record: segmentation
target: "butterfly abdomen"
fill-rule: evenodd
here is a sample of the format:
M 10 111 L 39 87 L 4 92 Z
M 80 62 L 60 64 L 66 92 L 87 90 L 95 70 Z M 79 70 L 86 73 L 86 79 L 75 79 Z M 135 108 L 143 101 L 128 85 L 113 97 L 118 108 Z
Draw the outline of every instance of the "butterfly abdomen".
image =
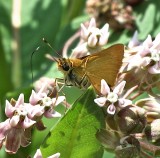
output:
M 90 86 L 90 82 L 85 74 L 83 77 L 81 77 L 74 73 L 74 69 L 70 70 L 69 72 L 65 77 L 65 81 L 66 85 L 75 86 L 79 88 L 84 89 L 88 88 Z

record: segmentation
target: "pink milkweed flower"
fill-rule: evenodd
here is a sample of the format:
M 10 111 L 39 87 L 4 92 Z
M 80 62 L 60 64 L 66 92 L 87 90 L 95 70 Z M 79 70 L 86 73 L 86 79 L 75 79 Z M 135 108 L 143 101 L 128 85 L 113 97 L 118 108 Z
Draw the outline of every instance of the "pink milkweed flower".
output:
M 44 84 L 38 92 L 36 92 L 33 90 L 32 89 L 32 93 L 29 99 L 29 101 L 32 106 L 28 113 L 28 117 L 33 120 L 36 120 L 36 124 L 37 129 L 41 130 L 45 129 L 45 125 L 44 127 L 42 120 L 41 122 L 41 119 L 44 115 L 46 118 L 61 117 L 61 114 L 54 110 L 55 107 L 66 99 L 65 98 L 64 96 L 57 96 L 53 98 L 49 97 L 48 91 L 46 91 L 48 87 L 48 83 Z
M 42 93 L 44 92 L 41 89 L 37 92 L 36 93 L 33 89 L 32 92 L 32 93 L 29 100 L 30 100 L 30 104 L 33 105 L 31 109 L 28 114 L 30 118 L 34 119 L 34 117 L 42 117 L 42 115 L 43 115 L 48 118 L 57 117 L 61 117 L 61 114 L 55 111 L 54 108 L 56 106 L 65 100 L 65 97 L 63 96 L 59 96 L 56 98 L 52 98 L 48 97 L 46 93 Z
M 102 79 L 101 82 L 101 92 L 102 96 L 98 98 L 94 99 L 94 102 L 98 104 L 98 105 L 102 107 L 103 106 L 107 103 L 105 102 L 109 102 L 110 104 L 107 109 L 107 111 L 108 113 L 113 115 L 114 114 L 116 110 L 115 103 L 119 102 L 118 103 L 119 107 L 123 107 L 131 104 L 132 103 L 131 101 L 121 97 L 121 95 L 125 86 L 126 82 L 124 81 L 123 81 L 116 86 L 114 88 L 112 92 L 110 88 L 104 79 Z
M 33 89 L 29 101 L 32 106 L 28 114 L 28 117 L 34 120 L 36 120 L 36 125 L 37 129 L 41 130 L 45 129 L 45 126 L 44 126 L 42 121 L 41 120 L 42 116 L 45 116 L 46 118 L 61 117 L 61 114 L 54 110 L 55 107 L 65 100 L 65 97 L 63 96 L 59 96 L 55 98 L 50 98 L 47 93 L 45 88 L 49 86 L 46 84 L 44 84 L 42 88 L 37 92 L 36 93 Z
M 20 147 L 21 146 L 25 147 L 30 144 L 29 137 L 27 137 L 24 129 L 20 127 L 16 126 L 18 127 L 12 127 L 10 123 L 10 119 L 8 119 L 5 121 L 0 123 L 0 147 L 5 146 L 5 150 L 7 153 L 14 154 L 17 152 Z
M 5 110 L 6 116 L 9 118 L 4 122 L 0 123 L 0 146 L 1 148 L 3 144 L 5 147 L 6 152 L 10 153 L 15 154 L 22 145 L 24 147 L 30 144 L 31 135 L 30 134 L 33 125 L 37 125 L 36 126 L 39 130 L 43 130 L 45 128 L 41 120 L 42 116 L 44 116 L 48 118 L 56 117 L 60 117 L 62 115 L 61 114 L 55 111 L 54 108 L 56 106 L 63 101 L 64 101 L 65 97 L 64 96 L 60 96 L 56 98 L 52 98 L 48 97 L 46 92 L 45 90 L 46 86 L 43 86 L 38 92 L 32 91 L 32 93 L 30 97 L 30 103 L 25 103 L 24 100 L 24 94 L 20 94 L 20 95 L 17 101 L 13 100 L 12 99 L 10 103 L 7 99 L 6 102 L 6 106 Z
M 138 39 L 138 31 L 135 31 L 133 36 L 131 40 L 129 42 L 128 47 L 131 49 L 135 47 L 140 45 L 141 44 L 139 40 Z
M 129 44 L 129 45 L 131 48 L 133 44 L 133 48 L 129 51 L 134 52 L 128 59 L 128 63 L 127 68 L 128 71 L 134 68 L 139 67 L 143 69 L 147 69 L 150 74 L 160 74 L 160 33 L 156 36 L 155 40 L 152 41 L 152 38 L 149 34 L 148 36 L 144 42 L 140 44 L 136 47 L 134 47 L 134 44 L 130 43 Z
M 87 27 L 83 24 L 81 24 L 81 36 L 80 34 L 81 39 L 79 44 L 78 45 L 73 51 L 71 56 L 74 57 L 80 57 L 94 53 L 101 50 L 101 47 L 107 44 L 109 35 L 109 24 L 106 24 L 100 29 L 96 27 L 96 22 L 94 18 L 93 17 L 90 21 L 89 26 Z
M 92 18 L 89 24 L 88 28 L 86 28 L 82 23 L 81 26 L 81 38 L 85 41 L 87 42 L 89 47 L 94 47 L 98 45 L 100 46 L 104 46 L 108 41 L 109 34 L 108 30 L 109 28 L 109 24 L 105 24 L 102 28 L 103 29 L 100 29 L 96 27 L 96 23 L 94 18 Z
M 61 114 L 55 111 L 54 110 L 53 108 L 65 100 L 65 97 L 63 96 L 59 96 L 55 98 L 51 98 L 48 96 L 48 92 L 46 90 L 48 86 L 47 84 L 43 84 L 43 86 L 38 90 L 40 91 L 36 92 L 33 90 L 32 89 L 32 93 L 29 99 L 30 104 L 33 105 L 32 108 L 29 113 L 29 117 L 33 119 L 36 116 L 41 117 L 43 115 L 48 118 L 57 117 L 61 117 Z
M 6 152 L 13 154 L 15 154 L 22 145 L 24 147 L 30 144 L 30 135 L 27 134 L 29 129 L 37 122 L 33 120 L 28 117 L 28 113 L 29 111 L 32 107 L 30 104 L 24 103 L 24 95 L 22 94 L 21 93 L 17 101 L 12 101 L 11 103 L 7 101 L 6 100 L 6 105 L 5 112 L 8 118 L 6 121 L 0 123 L 0 146 L 4 145 L 5 147 Z
M 35 82 L 34 87 L 34 88 L 36 92 L 40 91 L 40 90 L 46 93 L 46 94 L 50 94 L 50 96 L 55 97 L 57 94 L 57 89 L 58 87 L 56 85 L 56 80 L 52 78 L 45 77 L 41 77 L 40 79 Z M 40 89 L 42 89 L 43 86 L 43 90 Z
M 32 105 L 28 103 L 24 103 L 24 94 L 20 94 L 19 98 L 18 99 L 15 104 L 16 105 L 12 105 L 7 99 L 6 101 L 6 105 L 5 110 L 6 116 L 10 118 L 10 123 L 12 127 L 20 126 L 21 127 L 25 129 L 25 128 L 29 128 L 31 126 L 35 123 L 35 121 L 30 119 L 28 116 L 29 110 L 33 109 L 32 108 Z
M 39 150 L 41 149 L 37 149 L 37 150 L 33 158 L 43 158 L 42 155 L 41 151 Z M 46 158 L 59 158 L 60 157 L 60 153 L 55 153 L 57 154 L 54 154 Z
M 160 100 L 159 98 L 151 97 L 149 98 L 147 98 L 141 99 L 135 102 L 137 103 L 134 103 L 138 106 L 139 106 L 145 109 L 147 112 L 148 117 L 154 119 L 160 118 Z
M 36 92 L 33 90 L 32 89 L 32 93 L 29 99 L 30 104 L 35 105 L 42 99 L 45 97 L 47 97 L 48 93 L 47 88 L 47 83 L 43 84 L 41 88 Z

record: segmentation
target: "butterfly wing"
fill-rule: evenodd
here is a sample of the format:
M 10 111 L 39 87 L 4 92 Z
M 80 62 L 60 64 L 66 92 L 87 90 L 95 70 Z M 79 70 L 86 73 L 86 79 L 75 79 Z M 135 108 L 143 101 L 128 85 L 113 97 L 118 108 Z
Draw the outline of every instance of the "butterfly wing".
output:
M 86 58 L 86 64 L 85 68 L 86 74 L 91 83 L 95 89 L 96 91 L 100 93 L 101 81 L 103 79 L 109 84 L 107 85 L 113 86 L 115 82 L 118 72 L 122 64 L 122 61 L 124 53 L 124 45 L 122 44 L 117 44 L 103 50 L 102 51 L 89 56 L 89 57 Z

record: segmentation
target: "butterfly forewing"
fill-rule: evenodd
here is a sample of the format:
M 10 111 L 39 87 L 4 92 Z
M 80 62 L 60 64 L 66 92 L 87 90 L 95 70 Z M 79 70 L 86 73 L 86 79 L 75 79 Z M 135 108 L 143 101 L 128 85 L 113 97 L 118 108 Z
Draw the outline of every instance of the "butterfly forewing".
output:
M 95 89 L 96 91 L 100 92 L 100 84 L 102 79 L 103 79 L 109 84 L 107 85 L 113 86 L 115 82 L 117 75 L 118 72 L 122 64 L 122 61 L 124 53 L 124 45 L 120 44 L 117 44 L 110 47 L 92 55 L 90 55 L 86 61 L 86 69 L 85 67 L 86 74 L 91 83 Z

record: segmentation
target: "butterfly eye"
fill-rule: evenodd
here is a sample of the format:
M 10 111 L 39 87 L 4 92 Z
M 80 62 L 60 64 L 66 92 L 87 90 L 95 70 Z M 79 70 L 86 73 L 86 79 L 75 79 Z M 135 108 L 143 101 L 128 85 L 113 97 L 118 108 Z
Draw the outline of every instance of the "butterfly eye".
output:
M 66 63 L 64 63 L 62 67 L 64 71 L 68 71 L 70 68 L 68 64 Z

